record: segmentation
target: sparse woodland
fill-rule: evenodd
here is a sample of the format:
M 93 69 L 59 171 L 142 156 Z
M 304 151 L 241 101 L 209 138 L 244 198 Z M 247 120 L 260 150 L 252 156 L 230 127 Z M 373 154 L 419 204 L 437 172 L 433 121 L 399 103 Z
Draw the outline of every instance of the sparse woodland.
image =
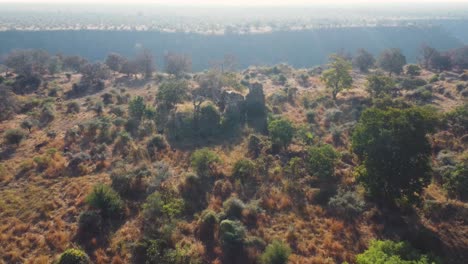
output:
M 155 65 L 154 55 L 143 49 L 132 59 L 113 53 L 96 64 L 78 56 L 52 55 L 40 50 L 17 50 L 6 56 L 0 77 L 0 263 L 167 263 L 186 264 L 209 263 L 315 263 L 319 264 L 334 263 L 464 263 L 468 258 L 468 100 L 468 46 L 443 53 L 424 45 L 418 64 L 408 64 L 400 49 L 390 49 L 375 57 L 364 49 L 351 56 L 331 54 L 329 64 L 309 69 L 295 69 L 285 64 L 236 70 L 232 56 L 209 70 L 193 73 L 190 55 L 171 53 L 165 56 L 165 65 Z

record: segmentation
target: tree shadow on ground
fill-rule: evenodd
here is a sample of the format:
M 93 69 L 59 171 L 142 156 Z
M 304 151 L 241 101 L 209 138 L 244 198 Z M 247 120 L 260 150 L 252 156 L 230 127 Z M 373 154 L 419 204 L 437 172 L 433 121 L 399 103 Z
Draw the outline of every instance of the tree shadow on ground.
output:
M 136 79 L 131 77 L 125 76 L 114 79 L 116 80 L 115 81 L 115 85 L 120 86 L 127 88 L 135 88 L 144 86 L 148 84 L 151 84 L 153 80 L 141 78 L 142 79 Z
M 0 149 L 0 161 L 2 160 L 6 160 L 11 158 L 15 152 L 16 149 L 12 147 L 6 147 L 8 148 Z
M 442 263 L 462 263 L 467 257 L 467 253 L 466 248 L 460 248 L 451 246 L 441 239 L 440 234 L 428 228 L 422 221 L 415 211 L 407 212 L 402 213 L 402 212 L 396 209 L 390 209 L 386 208 L 380 210 L 378 214 L 375 215 L 373 221 L 382 225 L 383 227 L 380 232 L 380 236 L 397 241 L 408 241 L 411 245 L 425 254 L 431 254 L 443 258 L 444 262 Z
M 219 146 L 228 151 L 232 150 L 235 147 L 241 144 L 244 138 L 241 131 L 238 132 L 210 137 L 199 137 L 182 140 L 170 137 L 166 135 L 167 140 L 171 147 L 171 148 L 181 150 L 188 151 L 206 147 L 214 147 Z

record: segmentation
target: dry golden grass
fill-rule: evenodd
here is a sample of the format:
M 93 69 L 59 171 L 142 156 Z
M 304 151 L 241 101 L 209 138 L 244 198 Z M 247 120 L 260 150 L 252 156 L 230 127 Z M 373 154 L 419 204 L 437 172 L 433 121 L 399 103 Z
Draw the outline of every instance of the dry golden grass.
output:
M 59 153 L 64 147 L 63 139 L 66 130 L 95 117 L 94 112 L 83 109 L 79 114 L 68 115 L 57 102 L 56 118 L 46 129 L 58 131 L 56 139 L 51 140 L 46 136 L 45 129 L 34 129 L 11 157 L 0 164 L 0 253 L 0 263 L 51 263 L 67 248 L 71 246 L 76 233 L 79 214 L 85 210 L 85 197 L 95 183 L 110 183 L 108 172 L 117 160 L 131 162 L 135 165 L 151 163 L 142 142 L 134 141 L 129 156 L 109 158 L 102 166 L 103 170 L 97 173 L 94 167 L 87 167 L 82 177 L 68 178 L 64 173 L 68 159 Z M 256 198 L 260 198 L 261 206 L 266 212 L 257 216 L 257 227 L 249 230 L 249 235 L 258 236 L 268 242 L 274 239 L 285 239 L 293 249 L 294 254 L 290 258 L 290 263 L 339 263 L 346 261 L 353 263 L 355 255 L 364 249 L 368 241 L 382 232 L 383 227 L 372 220 L 376 209 L 372 208 L 357 220 L 349 223 L 328 215 L 324 208 L 313 202 L 319 190 L 308 186 L 303 187 L 306 204 L 303 209 L 297 211 L 295 201 L 286 191 L 281 162 L 275 159 L 264 176 Z M 131 244 L 143 237 L 141 216 L 137 212 L 127 218 L 125 223 L 109 236 L 108 246 L 100 249 L 101 243 L 96 239 L 89 243 L 95 247 L 90 254 L 95 263 L 129 263 L 131 258 Z M 240 189 L 229 177 L 235 162 L 246 157 L 247 136 L 254 131 L 247 129 L 242 133 L 242 142 L 230 142 L 210 148 L 218 154 L 223 161 L 217 168 L 219 175 L 224 178 L 210 198 L 208 208 L 218 212 L 222 210 L 222 201 Z M 297 126 L 306 124 L 306 110 L 302 105 L 302 98 L 307 96 L 311 100 L 330 94 L 317 75 L 309 78 L 310 88 L 300 87 L 290 76 L 289 83 L 299 89 L 295 105 L 286 103 L 281 107 L 282 115 L 293 121 Z M 158 155 L 157 160 L 164 162 L 172 168 L 174 177 L 168 180 L 168 185 L 177 186 L 190 169 L 190 151 L 173 149 L 168 149 Z M 433 223 L 428 219 L 423 219 L 425 227 L 437 233 L 454 247 L 466 247 L 465 239 L 457 233 L 468 234 L 467 228 L 445 223 Z M 206 255 L 204 246 L 194 238 L 194 229 L 198 219 L 191 222 L 182 222 L 173 237 L 176 243 L 189 244 L 192 254 Z M 333 141 L 328 129 L 332 125 L 323 118 L 328 107 L 320 105 L 315 109 L 318 134 L 318 140 L 329 143 Z M 354 88 L 339 94 L 338 101 L 344 101 L 369 97 L 363 88 L 365 76 L 357 74 Z M 433 104 L 444 110 L 452 109 L 463 101 L 456 95 L 453 99 L 437 94 Z M 156 89 L 152 86 L 149 90 L 142 86 L 126 89 L 131 96 L 143 96 L 148 103 L 153 102 Z M 350 167 L 340 164 L 337 173 L 343 185 L 352 185 L 355 181 Z M 0 132 L 17 126 L 28 116 L 19 114 L 13 119 L 0 123 Z M 425 193 L 438 201 L 444 201 L 446 196 L 437 185 L 431 185 Z M 264 88 L 267 97 L 282 88 L 265 77 Z M 71 89 L 71 84 L 80 78 L 74 74 L 70 83 L 62 79 L 56 80 L 65 91 Z M 441 136 L 437 140 L 445 140 L 439 145 L 450 148 L 458 144 L 455 140 Z M 222 250 L 216 246 L 210 263 L 221 263 Z M 49 155 L 45 167 L 38 170 L 38 160 L 34 157 L 43 157 Z M 343 144 L 337 149 L 346 151 L 350 136 L 345 133 L 342 137 Z M 304 149 L 303 143 L 290 145 L 290 150 L 298 153 Z M 193 105 L 189 102 L 177 106 L 181 111 L 193 109 Z M 454 83 L 440 82 L 435 85 L 443 85 L 453 92 Z M 45 141 L 50 142 L 43 148 L 35 152 L 34 146 Z M 422 78 L 429 80 L 433 73 L 423 71 Z M 47 154 L 47 150 L 53 148 L 60 150 L 52 155 Z M 108 88 L 92 97 L 97 98 L 105 92 L 110 92 Z M 77 102 L 84 104 L 86 99 L 80 97 Z M 260 252 L 252 251 L 250 255 L 255 256 Z

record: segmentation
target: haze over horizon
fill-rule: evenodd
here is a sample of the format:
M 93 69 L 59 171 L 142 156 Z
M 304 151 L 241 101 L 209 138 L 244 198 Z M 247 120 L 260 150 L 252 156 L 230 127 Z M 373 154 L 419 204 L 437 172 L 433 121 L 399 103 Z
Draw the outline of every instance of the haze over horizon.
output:
M 204 0 L 195 2 L 188 0 L 174 0 L 170 1 L 166 0 L 137 0 L 133 1 L 129 0 L 102 0 L 97 4 L 121 4 L 126 5 L 145 4 L 172 5 L 179 6 L 177 5 L 192 6 L 235 6 L 294 6 L 329 5 L 333 5 L 337 4 L 348 5 L 360 4 L 373 5 L 381 5 L 402 4 L 410 2 L 424 4 L 445 3 L 443 4 L 452 3 L 464 3 L 468 4 L 467 0 L 400 0 L 386 1 L 360 0 L 317 0 L 312 3 L 307 0 L 290 0 L 285 3 L 285 1 L 277 0 L 240 0 L 236 1 L 228 0 Z M 18 0 L 14 1 L 10 0 L 0 0 L 0 3 L 5 4 L 25 4 L 23 3 L 33 4 L 96 4 L 96 1 L 90 0 Z

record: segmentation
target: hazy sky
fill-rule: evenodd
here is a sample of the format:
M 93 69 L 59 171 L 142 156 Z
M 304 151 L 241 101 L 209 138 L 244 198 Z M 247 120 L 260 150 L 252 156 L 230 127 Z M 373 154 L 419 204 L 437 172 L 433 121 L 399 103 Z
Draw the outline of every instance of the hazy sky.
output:
M 322 4 L 349 4 L 362 3 L 383 4 L 415 2 L 423 4 L 428 3 L 441 2 L 445 3 L 449 2 L 468 3 L 468 0 L 0 0 L 0 3 L 52 3 L 56 4 L 75 3 L 111 4 L 132 4 L 141 3 L 150 4 L 148 3 L 171 5 L 299 5 Z

